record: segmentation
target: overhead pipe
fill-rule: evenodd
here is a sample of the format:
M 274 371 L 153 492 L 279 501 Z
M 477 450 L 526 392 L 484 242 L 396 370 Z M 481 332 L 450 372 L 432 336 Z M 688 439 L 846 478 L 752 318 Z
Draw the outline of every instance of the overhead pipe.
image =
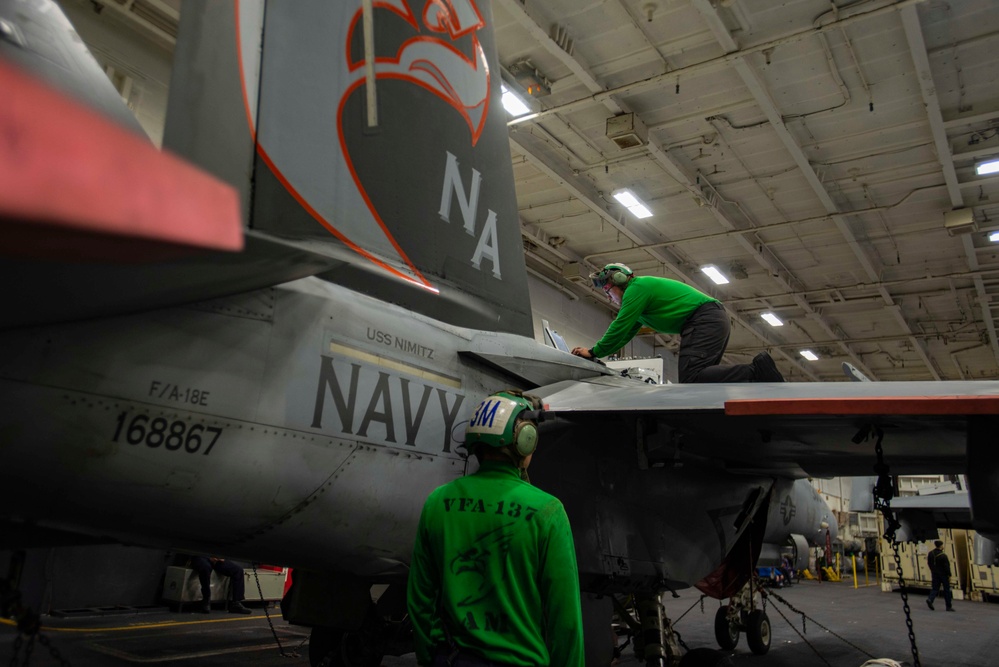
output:
M 815 35 L 832 31 L 863 20 L 902 10 L 906 7 L 919 5 L 925 0 L 902 0 L 889 5 L 834 21 L 825 25 L 811 28 L 780 38 L 731 52 L 721 56 L 666 72 L 610 89 L 538 112 L 518 117 L 508 121 L 508 125 L 513 126 L 528 122 L 534 122 L 556 114 L 572 112 L 595 103 L 601 103 L 614 96 L 673 84 L 676 78 L 707 73 L 731 66 L 747 56 L 799 41 Z

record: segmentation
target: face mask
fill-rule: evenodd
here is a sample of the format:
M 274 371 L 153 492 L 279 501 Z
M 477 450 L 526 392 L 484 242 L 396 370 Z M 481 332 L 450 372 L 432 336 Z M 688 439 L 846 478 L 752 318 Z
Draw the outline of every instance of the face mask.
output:
M 621 302 L 619 294 L 619 291 L 609 284 L 604 286 L 604 291 L 608 298 L 612 303 L 619 306 Z

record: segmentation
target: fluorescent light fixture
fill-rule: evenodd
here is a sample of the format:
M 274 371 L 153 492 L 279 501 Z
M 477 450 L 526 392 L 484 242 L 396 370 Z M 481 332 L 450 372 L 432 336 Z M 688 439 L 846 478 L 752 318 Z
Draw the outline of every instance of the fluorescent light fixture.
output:
M 800 353 L 801 356 L 810 361 L 814 361 L 818 360 L 818 356 L 810 350 L 801 350 Z
M 761 314 L 762 319 L 763 319 L 772 326 L 776 327 L 781 326 L 784 324 L 777 316 L 770 312 L 766 312 Z
M 708 265 L 701 267 L 701 271 L 707 275 L 715 284 L 721 285 L 729 283 L 728 278 L 723 275 L 714 265 Z
M 989 234 L 988 239 L 991 242 L 996 243 L 994 242 L 999 242 L 999 231 L 994 231 Z
M 613 195 L 614 198 L 626 207 L 631 207 L 640 205 L 640 201 L 636 198 L 630 190 L 618 190 Z
M 976 164 L 976 174 L 980 176 L 992 174 L 999 172 L 999 159 L 994 159 L 988 161 Z
M 636 217 L 640 219 L 651 217 L 653 214 L 644 203 L 640 200 L 628 189 L 621 189 L 612 193 L 613 197 L 630 211 Z
M 518 95 L 508 89 L 505 85 L 501 85 L 502 98 L 502 103 L 507 112 L 513 116 L 520 116 L 529 113 L 530 109 Z

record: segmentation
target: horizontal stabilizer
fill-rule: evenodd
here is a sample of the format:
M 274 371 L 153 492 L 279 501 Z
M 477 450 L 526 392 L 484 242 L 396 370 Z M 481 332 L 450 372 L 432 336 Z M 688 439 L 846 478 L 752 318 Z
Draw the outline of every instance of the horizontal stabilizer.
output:
M 947 528 L 973 529 L 972 514 L 969 493 L 963 492 L 939 494 L 924 496 L 896 497 L 891 500 L 891 509 L 901 523 L 901 528 L 897 537 L 901 541 L 925 541 L 938 538 L 938 529 Z
M 242 221 L 236 189 L 171 155 L 158 150 L 148 141 L 0 59 L 0 89 L 6 92 L 4 105 L 0 105 L 0 134 L 13 142 L 0 152 L 0 232 L 4 240 L 0 252 L 5 256 L 49 262 L 107 261 L 137 263 L 176 257 L 199 249 L 238 251 L 243 245 Z
M 325 246 L 321 252 L 259 232 L 244 232 L 238 197 L 233 187 L 150 144 L 146 139 L 0 59 L 0 89 L 14 92 L 8 103 L 0 106 L 0 135 L 17 138 L 15 149 L 0 151 L 0 232 L 0 279 L 12 286 L 0 322 L 2 329 L 125 314 L 219 297 L 261 288 L 335 269 L 344 260 Z
M 968 513 L 970 509 L 970 501 L 968 492 L 948 493 L 919 496 L 911 496 L 892 499 L 892 509 L 900 510 L 907 509 L 946 513 L 951 512 L 961 512 Z
M 319 273 L 336 267 L 340 262 L 333 257 L 308 251 L 293 244 L 250 231 L 246 235 L 246 248 L 240 253 L 200 252 L 170 261 L 136 264 L 85 263 L 71 264 L 18 259 L 0 261 L 0 281 L 18 288 L 7 292 L 7 306 L 0 314 L 0 329 L 71 321 L 103 316 L 119 315 L 215 298 L 263 288 Z

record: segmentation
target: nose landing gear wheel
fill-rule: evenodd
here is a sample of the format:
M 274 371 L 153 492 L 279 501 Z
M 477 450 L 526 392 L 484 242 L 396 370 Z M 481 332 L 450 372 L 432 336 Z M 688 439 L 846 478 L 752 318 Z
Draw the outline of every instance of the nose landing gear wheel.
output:
M 714 629 L 716 641 L 721 649 L 727 651 L 732 650 L 737 646 L 740 633 L 739 629 L 729 620 L 729 606 L 721 606 L 716 613 L 714 623 Z
M 764 611 L 760 610 L 755 610 L 748 615 L 746 626 L 747 642 L 752 652 L 757 655 L 763 655 L 767 653 L 770 647 L 771 639 L 771 629 L 769 620 Z

